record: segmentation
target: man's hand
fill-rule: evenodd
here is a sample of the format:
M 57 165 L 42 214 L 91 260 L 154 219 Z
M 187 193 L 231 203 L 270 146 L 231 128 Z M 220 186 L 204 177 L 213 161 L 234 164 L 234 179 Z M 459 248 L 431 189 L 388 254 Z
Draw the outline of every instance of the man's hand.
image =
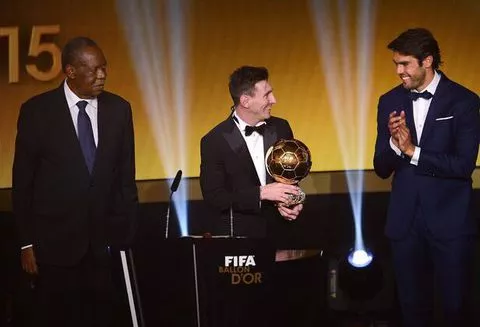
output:
M 36 262 L 35 253 L 34 255 L 33 247 L 27 247 L 29 248 L 22 249 L 21 252 L 21 263 L 23 270 L 29 274 L 34 275 L 38 274 L 38 268 Z
M 298 204 L 292 207 L 287 207 L 280 204 L 277 208 L 279 212 L 286 220 L 291 221 L 296 219 L 300 213 L 303 208 L 303 204 Z
M 415 150 L 415 146 L 412 144 L 410 131 L 406 125 L 404 125 L 399 127 L 397 134 L 398 140 L 398 148 L 404 153 L 408 156 L 411 157 L 413 156 Z
M 389 117 L 388 126 L 391 137 L 392 135 L 392 140 L 393 144 L 399 148 L 398 140 L 398 136 L 399 128 L 402 126 L 406 126 L 405 112 L 402 110 L 398 115 L 396 111 L 390 112 Z
M 287 205 L 290 201 L 290 194 L 298 195 L 300 191 L 299 187 L 295 185 L 290 185 L 276 182 L 272 183 L 260 187 L 260 200 L 268 200 Z

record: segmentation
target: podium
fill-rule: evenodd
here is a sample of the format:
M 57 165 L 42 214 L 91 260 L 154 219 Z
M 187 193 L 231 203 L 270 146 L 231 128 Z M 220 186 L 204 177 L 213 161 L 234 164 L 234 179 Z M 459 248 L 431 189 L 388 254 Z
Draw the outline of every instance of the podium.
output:
M 159 326 L 184 327 L 203 326 L 207 327 L 244 326 L 264 326 L 269 309 L 268 292 L 271 271 L 275 260 L 275 248 L 263 240 L 240 238 L 206 238 L 186 237 L 184 238 L 161 240 L 153 244 L 140 244 L 131 251 L 131 268 L 135 276 L 134 284 L 138 295 L 136 306 L 142 319 L 140 326 L 148 327 Z

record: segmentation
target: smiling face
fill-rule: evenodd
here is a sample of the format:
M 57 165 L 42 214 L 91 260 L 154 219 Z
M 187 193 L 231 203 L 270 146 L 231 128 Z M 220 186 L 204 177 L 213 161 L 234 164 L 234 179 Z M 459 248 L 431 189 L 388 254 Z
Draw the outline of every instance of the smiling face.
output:
M 401 79 L 404 87 L 409 90 L 413 90 L 422 91 L 432 81 L 434 74 L 432 67 L 432 56 L 428 56 L 421 62 L 413 56 L 409 55 L 403 55 L 398 52 L 393 52 L 393 61 L 396 66 L 396 72 Z
M 245 109 L 244 114 L 245 112 L 246 117 L 242 118 L 251 125 L 255 125 L 259 122 L 263 121 L 271 117 L 271 108 L 276 102 L 271 85 L 266 80 L 262 80 L 255 84 L 255 89 L 252 95 L 245 94 L 241 96 L 240 102 Z
M 107 63 L 102 51 L 98 47 L 90 46 L 86 46 L 78 51 L 75 59 L 73 63 L 67 65 L 65 70 L 67 77 L 67 82 L 72 91 L 81 98 L 88 99 L 97 97 L 103 90 L 107 75 L 106 67 Z

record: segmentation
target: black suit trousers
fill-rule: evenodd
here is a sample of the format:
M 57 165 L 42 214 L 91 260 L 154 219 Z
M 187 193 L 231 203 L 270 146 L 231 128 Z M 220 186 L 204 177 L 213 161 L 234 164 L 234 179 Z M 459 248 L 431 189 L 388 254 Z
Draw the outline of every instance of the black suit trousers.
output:
M 39 274 L 36 282 L 34 315 L 39 326 L 61 327 L 103 327 L 110 326 L 112 321 L 113 285 L 110 259 L 106 250 L 103 255 L 94 254 L 91 248 L 77 265 L 64 267 L 44 264 L 39 264 Z

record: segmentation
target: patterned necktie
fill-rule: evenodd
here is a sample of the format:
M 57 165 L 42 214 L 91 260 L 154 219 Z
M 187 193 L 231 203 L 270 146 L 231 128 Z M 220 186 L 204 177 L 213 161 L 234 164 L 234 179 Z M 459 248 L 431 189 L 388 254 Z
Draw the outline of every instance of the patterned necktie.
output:
M 80 144 L 84 157 L 87 167 L 91 175 L 93 169 L 95 158 L 96 147 L 93 134 L 93 131 L 90 119 L 86 112 L 87 101 L 79 101 L 76 105 L 78 106 L 79 110 L 78 118 L 77 122 L 78 126 L 78 136 Z
M 420 93 L 418 92 L 410 92 L 410 97 L 412 101 L 415 101 L 419 99 L 417 98 L 423 98 L 427 100 L 431 99 L 433 96 L 430 92 L 426 91 Z

